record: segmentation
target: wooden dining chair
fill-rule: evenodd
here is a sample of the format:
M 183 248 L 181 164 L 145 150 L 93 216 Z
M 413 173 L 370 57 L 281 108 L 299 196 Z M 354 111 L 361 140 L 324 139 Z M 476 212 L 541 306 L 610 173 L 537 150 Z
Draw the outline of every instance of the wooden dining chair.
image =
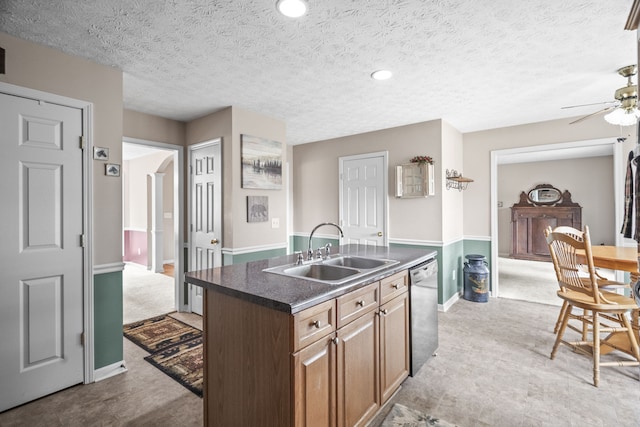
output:
M 584 232 L 573 227 L 567 226 L 558 226 L 552 229 L 549 225 L 544 231 L 545 237 L 548 237 L 551 232 L 566 234 L 573 237 L 578 240 L 582 241 Z M 609 289 L 612 290 L 622 288 L 628 288 L 631 286 L 625 283 L 611 280 L 599 274 L 597 270 L 595 272 L 599 288 Z M 563 317 L 567 306 L 567 301 L 563 300 L 562 306 L 554 327 L 554 333 L 558 332 Z M 562 288 L 560 271 L 557 267 L 557 264 L 553 258 L 554 254 L 551 248 L 549 248 L 553 263 L 556 276 L 561 289 Z M 583 280 L 589 280 L 587 267 L 580 264 Z M 586 330 L 583 326 L 583 330 L 586 334 Z M 575 329 L 571 324 L 570 328 Z M 588 315 L 588 313 L 584 313 L 583 315 Z
M 599 286 L 594 264 L 588 227 L 585 226 L 581 237 L 571 233 L 551 231 L 545 232 L 551 255 L 558 278 L 560 289 L 556 294 L 567 303 L 550 357 L 554 359 L 560 344 L 567 345 L 575 351 L 593 358 L 593 384 L 599 386 L 600 366 L 640 366 L 640 352 L 637 339 L 627 316 L 630 312 L 639 310 L 634 299 Z M 634 358 L 625 357 L 614 361 L 600 362 L 601 346 L 626 353 Z M 571 320 L 579 320 L 581 328 L 574 328 L 581 333 L 581 341 L 568 341 L 563 338 L 568 325 Z M 576 252 L 580 250 L 585 252 L 587 277 L 583 276 Z M 622 334 L 626 338 L 621 344 L 613 343 L 612 336 Z M 572 313 L 574 308 L 583 309 L 582 315 Z

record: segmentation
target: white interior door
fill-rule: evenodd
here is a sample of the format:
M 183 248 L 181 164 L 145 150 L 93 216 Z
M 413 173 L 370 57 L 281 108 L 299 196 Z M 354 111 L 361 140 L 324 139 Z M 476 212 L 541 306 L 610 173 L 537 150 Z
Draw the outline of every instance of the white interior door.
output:
M 0 159 L 0 219 L 2 278 L 0 282 L 0 412 L 23 403 L 82 382 L 84 378 L 84 362 L 81 335 L 83 331 L 83 249 L 80 244 L 83 230 L 83 154 L 79 144 L 82 133 L 82 110 L 4 94 L 0 94 L 0 145 L 2 152 Z
M 190 151 L 190 188 L 191 200 L 190 207 L 191 211 L 190 238 L 190 250 L 189 254 L 191 271 L 213 268 L 221 265 L 222 224 L 221 217 L 222 207 L 221 172 L 221 140 L 216 140 L 194 146 Z M 202 287 L 190 285 L 190 306 L 192 312 L 202 314 L 203 296 Z
M 344 242 L 372 245 L 387 245 L 387 188 L 388 184 L 387 152 L 340 157 L 340 220 L 344 235 Z

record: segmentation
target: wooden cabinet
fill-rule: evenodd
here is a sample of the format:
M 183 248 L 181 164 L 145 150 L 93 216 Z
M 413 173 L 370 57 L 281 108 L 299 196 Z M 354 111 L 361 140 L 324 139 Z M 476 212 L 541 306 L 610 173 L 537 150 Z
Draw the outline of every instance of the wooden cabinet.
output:
M 382 402 L 386 402 L 409 374 L 410 365 L 409 344 L 409 299 L 408 292 L 404 293 L 380 307 L 380 383 Z
M 293 354 L 294 388 L 295 425 L 303 427 L 318 426 L 332 427 L 336 425 L 336 355 L 335 334 L 331 334 L 310 345 L 302 350 Z
M 549 226 L 553 228 L 560 226 L 570 226 L 578 229 L 582 228 L 581 215 L 582 208 L 577 204 L 572 202 L 570 193 L 566 190 L 554 204 L 540 204 L 543 202 L 533 202 L 526 192 L 521 192 L 520 202 L 511 206 L 512 236 L 512 242 L 511 257 L 521 259 L 540 260 L 545 261 L 550 260 L 548 248 L 544 234 L 544 230 Z M 530 191 L 553 188 L 548 185 L 540 185 Z
M 381 405 L 379 387 L 379 320 L 377 311 L 370 311 L 337 331 L 338 342 L 337 385 L 338 385 L 337 400 L 338 427 L 362 426 L 374 416 Z
M 409 318 L 408 275 L 405 271 L 291 315 L 224 294 L 206 290 L 205 299 L 204 386 L 205 426 L 245 425 L 267 425 L 339 427 L 363 426 L 372 419 L 380 408 L 409 374 Z

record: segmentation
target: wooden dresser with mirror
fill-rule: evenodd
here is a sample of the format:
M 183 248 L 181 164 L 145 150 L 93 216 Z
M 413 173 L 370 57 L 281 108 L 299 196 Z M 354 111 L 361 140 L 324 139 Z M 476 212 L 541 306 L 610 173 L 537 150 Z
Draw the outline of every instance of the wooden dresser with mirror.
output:
M 572 201 L 570 192 L 566 190 L 563 192 L 549 184 L 541 184 L 526 192 L 521 192 L 520 201 L 511 207 L 512 235 L 511 258 L 547 261 L 551 260 L 543 230 L 549 226 L 553 228 L 557 226 L 570 226 L 578 229 L 582 229 L 582 220 L 581 216 L 582 208 L 579 204 Z

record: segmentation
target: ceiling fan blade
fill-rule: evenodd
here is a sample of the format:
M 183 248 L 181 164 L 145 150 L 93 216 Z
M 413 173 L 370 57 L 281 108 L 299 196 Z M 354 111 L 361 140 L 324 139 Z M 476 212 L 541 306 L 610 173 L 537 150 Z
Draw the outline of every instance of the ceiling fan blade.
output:
M 582 104 L 578 105 L 566 106 L 560 108 L 562 109 L 567 109 L 581 107 L 597 105 L 612 104 L 614 104 L 618 102 L 619 101 L 603 101 L 605 102 L 601 102 L 586 104 Z
M 602 114 L 612 109 L 617 108 L 616 106 L 610 106 L 595 112 L 582 117 L 569 123 L 570 124 L 575 124 L 597 115 Z

